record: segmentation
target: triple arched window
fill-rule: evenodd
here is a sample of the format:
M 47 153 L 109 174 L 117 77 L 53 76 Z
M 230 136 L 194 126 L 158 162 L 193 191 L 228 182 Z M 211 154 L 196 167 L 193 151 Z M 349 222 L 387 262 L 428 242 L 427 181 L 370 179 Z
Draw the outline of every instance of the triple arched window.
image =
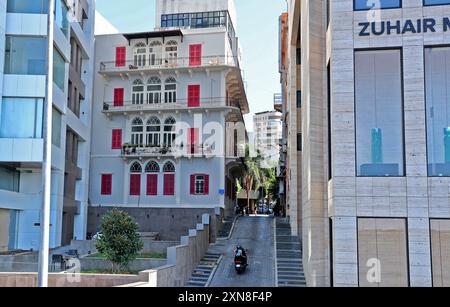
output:
M 150 67 L 166 65 L 176 65 L 178 58 L 178 42 L 174 40 L 168 40 L 165 44 L 158 40 L 153 40 L 148 45 L 143 42 L 136 43 L 133 50 L 134 58 L 134 65 L 137 67 Z
M 138 117 L 134 118 L 131 125 L 131 144 L 135 146 L 160 147 L 173 147 L 175 142 L 176 134 L 176 120 L 171 116 L 165 119 L 165 120 L 162 124 L 161 120 L 157 117 L 153 116 L 147 120 L 145 126 L 143 118 Z M 145 143 L 144 140 L 144 133 L 145 135 Z
M 170 77 L 166 78 L 163 85 L 161 78 L 154 76 L 148 79 L 145 86 L 143 80 L 139 79 L 134 80 L 132 84 L 132 104 L 135 105 L 151 104 L 172 103 L 176 103 L 177 91 L 177 81 L 174 77 Z
M 158 184 L 160 180 L 161 167 L 158 162 L 154 161 L 150 161 L 145 165 L 146 181 L 146 196 L 158 196 Z M 175 173 L 176 169 L 174 163 L 168 160 L 162 167 L 163 175 L 163 196 L 171 196 L 175 195 Z M 137 162 L 133 162 L 130 168 L 130 196 L 141 196 L 141 179 L 143 171 L 143 167 L 140 162 L 135 161 Z

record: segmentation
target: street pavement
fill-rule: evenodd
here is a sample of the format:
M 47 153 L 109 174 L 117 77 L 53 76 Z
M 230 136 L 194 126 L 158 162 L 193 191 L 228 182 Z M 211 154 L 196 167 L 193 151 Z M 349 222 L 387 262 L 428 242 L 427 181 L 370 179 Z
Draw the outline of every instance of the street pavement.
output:
M 209 252 L 214 253 L 222 254 L 223 258 L 216 270 L 209 286 L 212 287 L 275 287 L 275 275 L 274 218 L 263 216 L 247 216 L 238 218 L 232 236 L 230 240 L 220 241 L 216 244 L 210 247 Z M 240 276 L 235 272 L 234 265 L 234 249 L 238 244 L 247 250 L 248 261 L 249 265 L 246 272 Z

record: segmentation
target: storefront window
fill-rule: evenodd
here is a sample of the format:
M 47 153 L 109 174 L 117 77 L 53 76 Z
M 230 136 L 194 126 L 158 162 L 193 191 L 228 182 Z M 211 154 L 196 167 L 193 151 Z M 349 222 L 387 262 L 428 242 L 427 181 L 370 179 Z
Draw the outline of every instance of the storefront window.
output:
M 426 48 L 425 53 L 426 93 L 427 138 L 428 158 L 428 168 L 429 176 L 450 176 L 450 76 L 450 48 Z
M 404 176 L 404 152 L 403 119 L 401 50 L 384 50 L 382 51 L 356 51 L 355 56 L 356 132 L 357 166 L 357 176 L 369 177 L 392 176 Z

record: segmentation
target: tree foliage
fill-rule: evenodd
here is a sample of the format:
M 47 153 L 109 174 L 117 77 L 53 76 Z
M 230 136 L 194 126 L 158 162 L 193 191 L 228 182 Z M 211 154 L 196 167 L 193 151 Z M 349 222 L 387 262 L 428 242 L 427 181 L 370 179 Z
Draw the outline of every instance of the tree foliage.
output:
M 96 243 L 96 247 L 99 252 L 106 257 L 106 259 L 112 262 L 113 273 L 119 272 L 128 266 L 131 261 L 135 260 L 138 254 L 143 249 L 143 244 L 139 232 L 139 226 L 129 214 L 123 211 L 117 209 L 113 209 L 103 216 L 101 224 L 101 235 Z

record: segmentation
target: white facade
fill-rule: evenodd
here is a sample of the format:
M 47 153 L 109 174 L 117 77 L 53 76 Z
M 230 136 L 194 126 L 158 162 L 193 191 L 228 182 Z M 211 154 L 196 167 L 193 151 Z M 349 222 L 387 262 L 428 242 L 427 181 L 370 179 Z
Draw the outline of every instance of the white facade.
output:
M 0 232 L 9 234 L 6 242 L 0 242 L 0 249 L 38 249 L 40 234 L 40 213 L 42 194 L 41 172 L 43 155 L 42 122 L 42 105 L 45 98 L 46 78 L 45 68 L 46 56 L 38 58 L 40 54 L 46 55 L 47 18 L 46 9 L 41 9 L 40 3 L 29 1 L 27 6 L 15 6 L 15 1 L 2 1 L 0 5 L 0 113 L 0 167 L 2 171 L 0 175 L 0 212 L 9 217 L 8 228 L 3 225 Z M 86 230 L 87 196 L 89 160 L 91 109 L 94 15 L 95 10 L 94 1 L 89 0 L 77 2 L 74 7 L 71 1 L 56 1 L 56 16 L 54 32 L 55 60 L 54 58 L 53 110 L 52 188 L 51 211 L 50 247 L 57 247 L 73 238 L 84 239 Z M 76 167 L 79 175 L 72 188 L 66 179 L 67 175 L 66 133 L 69 129 L 76 137 L 78 146 L 74 148 Z M 77 107 L 72 110 L 68 105 L 69 90 L 73 88 L 69 83 L 70 78 L 76 78 L 77 74 L 83 89 L 77 95 Z M 71 46 L 71 42 L 79 48 L 75 52 Z M 74 75 L 71 69 L 78 66 Z M 71 218 L 66 215 L 68 211 L 72 212 Z M 6 56 L 4 46 L 8 47 Z
M 275 111 L 257 113 L 254 117 L 255 148 L 260 151 L 265 163 L 264 167 L 274 167 L 278 165 L 280 158 L 280 142 L 282 139 L 282 113 Z
M 220 7 L 201 7 L 207 1 L 190 1 L 188 6 L 168 7 L 174 1 L 157 1 L 157 28 L 155 32 L 96 36 L 95 80 L 90 181 L 90 200 L 93 207 L 118 206 L 126 208 L 202 208 L 209 209 L 230 207 L 233 196 L 231 190 L 235 179 L 230 172 L 236 163 L 238 154 L 232 144 L 234 131 L 225 129 L 238 123 L 243 129 L 242 133 L 245 141 L 245 128 L 242 115 L 249 112 L 239 64 L 237 40 L 225 25 L 192 28 L 186 24 L 182 26 L 161 26 L 161 13 L 192 13 L 197 9 L 208 10 L 227 10 L 226 1 L 215 1 L 222 3 Z

